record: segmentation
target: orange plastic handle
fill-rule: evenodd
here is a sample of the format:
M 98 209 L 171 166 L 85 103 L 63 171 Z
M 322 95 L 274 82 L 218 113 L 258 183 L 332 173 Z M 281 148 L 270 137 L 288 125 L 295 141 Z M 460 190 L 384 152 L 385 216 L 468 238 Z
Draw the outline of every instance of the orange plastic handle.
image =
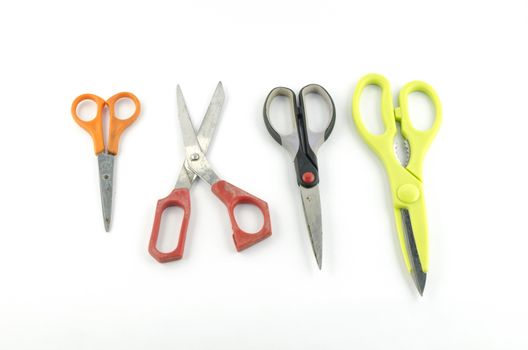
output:
M 105 151 L 104 137 L 103 132 L 103 111 L 105 106 L 108 106 L 109 112 L 109 129 L 107 149 L 108 153 L 115 155 L 118 153 L 119 141 L 122 132 L 136 120 L 140 113 L 141 109 L 140 103 L 138 99 L 134 94 L 127 92 L 121 92 L 112 96 L 106 101 L 96 95 L 90 94 L 84 94 L 77 97 L 72 103 L 71 112 L 73 119 L 84 129 L 90 134 L 93 140 L 95 153 L 98 154 Z M 97 106 L 97 112 L 95 118 L 89 121 L 85 121 L 80 118 L 77 113 L 77 108 L 79 104 L 86 100 L 91 100 L 95 102 Z M 134 112 L 128 119 L 121 119 L 118 117 L 115 109 L 117 101 L 126 97 L 134 102 L 135 108 Z
M 91 94 L 82 94 L 75 99 L 72 104 L 71 108 L 71 112 L 72 116 L 76 123 L 89 133 L 93 140 L 94 144 L 94 150 L 96 154 L 104 152 L 105 148 L 103 134 L 103 118 L 102 114 L 106 101 L 99 97 L 95 95 Z M 77 112 L 77 108 L 80 103 L 87 100 L 90 100 L 96 103 L 97 109 L 96 116 L 92 120 L 88 121 L 83 120 L 78 116 Z
M 116 94 L 109 98 L 106 102 L 108 106 L 110 115 L 109 126 L 109 138 L 107 147 L 108 153 L 115 155 L 118 153 L 119 141 L 122 132 L 136 120 L 140 113 L 141 108 L 140 103 L 138 99 L 134 94 L 127 92 L 121 92 Z M 133 114 L 129 117 L 125 119 L 121 119 L 117 116 L 115 108 L 116 104 L 119 99 L 127 98 L 133 101 L 135 105 L 135 110 Z

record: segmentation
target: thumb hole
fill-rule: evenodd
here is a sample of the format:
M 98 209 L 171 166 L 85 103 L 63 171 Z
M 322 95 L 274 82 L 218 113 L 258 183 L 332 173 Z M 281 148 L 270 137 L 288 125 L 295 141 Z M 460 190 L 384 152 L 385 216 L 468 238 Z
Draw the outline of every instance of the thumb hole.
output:
M 136 106 L 134 103 L 134 101 L 127 97 L 123 97 L 119 99 L 115 102 L 114 109 L 115 115 L 118 119 L 123 120 L 125 120 L 129 118 L 134 114 L 136 110 Z
M 234 213 L 235 219 L 239 227 L 244 231 L 248 233 L 255 233 L 259 232 L 262 228 L 264 224 L 264 218 L 262 213 L 260 209 L 256 206 L 252 204 L 237 204 L 234 209 Z
M 436 113 L 435 106 L 433 102 L 429 96 L 424 93 L 416 91 L 409 94 L 408 99 L 408 111 L 412 124 L 417 130 L 424 131 L 429 130 L 433 125 L 436 117 Z

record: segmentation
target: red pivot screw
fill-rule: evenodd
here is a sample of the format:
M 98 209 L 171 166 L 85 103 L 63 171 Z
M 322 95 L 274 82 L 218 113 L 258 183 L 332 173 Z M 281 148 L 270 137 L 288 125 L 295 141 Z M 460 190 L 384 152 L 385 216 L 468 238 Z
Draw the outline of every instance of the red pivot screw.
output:
M 314 182 L 315 181 L 315 177 L 314 173 L 308 171 L 302 174 L 302 181 L 307 184 L 310 184 Z

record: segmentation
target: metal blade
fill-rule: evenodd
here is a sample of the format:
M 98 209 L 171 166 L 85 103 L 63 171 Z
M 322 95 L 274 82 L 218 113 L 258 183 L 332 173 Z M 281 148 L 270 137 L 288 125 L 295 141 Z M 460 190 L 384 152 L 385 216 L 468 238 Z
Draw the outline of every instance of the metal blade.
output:
M 188 149 L 194 149 L 196 153 L 201 151 L 193 125 L 180 87 L 178 84 L 177 89 L 177 94 L 178 116 L 179 120 L 183 138 L 184 145 L 186 149 L 186 153 L 188 153 Z
M 98 156 L 99 173 L 100 185 L 100 192 L 101 196 L 102 210 L 104 222 L 105 231 L 109 232 L 111 220 L 112 208 L 113 184 L 114 156 L 110 154 L 102 152 Z
M 305 188 L 300 185 L 300 189 L 304 212 L 307 226 L 313 251 L 320 270 L 322 267 L 322 226 L 321 211 L 320 196 L 318 186 L 315 186 L 311 188 Z
M 214 134 L 223 105 L 225 97 L 222 83 L 220 81 L 216 88 L 206 113 L 199 129 L 197 137 L 199 145 L 204 154 L 207 153 L 210 143 Z M 190 188 L 191 184 L 195 181 L 197 175 L 188 171 L 185 167 L 185 160 L 178 177 L 178 181 L 176 187 L 183 187 Z M 184 105 L 185 103 L 180 88 L 178 86 L 179 94 Z M 178 99 L 178 106 L 180 106 L 180 99 Z M 189 114 L 185 106 L 186 113 Z
M 216 88 L 203 120 L 200 126 L 197 137 L 200 146 L 203 152 L 207 153 L 208 148 L 214 134 L 217 124 L 223 105 L 225 98 L 222 82 L 219 82 Z
M 406 209 L 400 209 L 405 235 L 406 236 L 407 250 L 409 255 L 409 259 L 411 263 L 411 274 L 415 284 L 421 296 L 422 295 L 425 287 L 426 279 L 426 273 L 423 271 L 415 240 L 410 217 L 409 211 Z

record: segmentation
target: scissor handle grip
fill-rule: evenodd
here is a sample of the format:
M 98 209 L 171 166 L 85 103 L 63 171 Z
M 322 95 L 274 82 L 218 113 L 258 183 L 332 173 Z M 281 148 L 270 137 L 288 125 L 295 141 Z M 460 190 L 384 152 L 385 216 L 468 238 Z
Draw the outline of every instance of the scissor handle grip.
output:
M 320 146 L 330 135 L 334 127 L 336 118 L 334 102 L 328 92 L 321 86 L 317 84 L 309 84 L 301 89 L 299 97 L 299 105 L 298 107 L 295 94 L 291 89 L 284 87 L 277 87 L 271 90 L 266 99 L 264 105 L 263 113 L 265 125 L 272 137 L 280 144 L 289 151 L 294 158 L 300 146 L 299 138 L 306 139 L 313 152 L 316 152 Z M 328 106 L 330 114 L 329 120 L 323 131 L 318 131 L 310 129 L 309 123 L 307 115 L 309 113 L 305 107 L 305 99 L 308 94 L 317 94 L 325 101 Z M 282 96 L 287 98 L 290 104 L 293 129 L 289 134 L 285 134 L 281 133 L 274 128 L 270 119 L 270 108 L 273 101 L 277 96 Z
M 300 110 L 301 114 L 304 118 L 304 122 L 306 126 L 309 141 L 312 148 L 315 152 L 323 142 L 327 140 L 334 128 L 336 118 L 335 105 L 330 95 L 321 85 L 315 84 L 309 84 L 302 88 L 299 94 Z M 328 122 L 323 131 L 315 131 L 309 128 L 309 112 L 305 106 L 306 95 L 315 94 L 320 96 L 325 102 L 329 108 L 330 116 Z
M 368 74 L 359 81 L 354 92 L 352 104 L 352 115 L 358 130 L 362 137 L 383 161 L 393 160 L 393 140 L 397 132 L 396 125 L 396 121 L 400 122 L 402 135 L 408 140 L 411 149 L 409 162 L 407 168 L 413 172 L 416 176 L 421 177 L 421 170 L 422 162 L 426 152 L 438 130 L 442 119 L 442 114 L 440 101 L 434 89 L 429 85 L 420 81 L 414 81 L 407 84 L 400 90 L 399 99 L 399 107 L 395 109 L 393 105 L 389 81 L 381 75 L 377 74 Z M 386 130 L 380 135 L 376 135 L 370 132 L 364 124 L 360 111 L 360 98 L 363 91 L 368 85 L 378 85 L 381 89 L 381 113 L 383 122 Z M 414 127 L 409 116 L 408 101 L 408 96 L 414 92 L 421 92 L 427 95 L 432 102 L 435 110 L 435 117 L 432 127 L 426 130 L 419 130 Z
M 379 153 L 392 150 L 393 141 L 397 131 L 396 126 L 396 122 L 394 116 L 394 108 L 392 98 L 390 83 L 384 76 L 377 74 L 368 74 L 358 82 L 353 95 L 352 108 L 352 115 L 359 133 L 370 146 Z M 381 90 L 381 115 L 385 130 L 382 134 L 377 135 L 370 132 L 364 123 L 360 111 L 360 98 L 365 88 L 371 85 L 378 86 Z
M 109 98 L 106 102 L 109 108 L 110 118 L 109 125 L 108 148 L 107 146 L 108 153 L 114 154 L 114 155 L 118 153 L 119 141 L 122 132 L 136 120 L 140 114 L 141 108 L 140 102 L 136 96 L 129 92 L 120 92 Z M 119 100 L 125 98 L 129 99 L 135 104 L 135 109 L 132 115 L 125 119 L 120 119 L 116 111 L 116 105 Z
M 403 135 L 410 141 L 411 150 L 414 145 L 416 149 L 418 146 L 422 152 L 426 152 L 439 129 L 442 119 L 442 111 L 440 99 L 433 87 L 426 83 L 421 81 L 413 81 L 404 85 L 400 91 L 399 98 L 400 111 L 399 112 L 401 120 L 401 130 Z M 414 127 L 409 116 L 409 95 L 416 92 L 424 93 L 430 100 L 434 108 L 434 120 L 430 128 L 423 130 L 419 130 Z
M 182 259 L 184 251 L 186 236 L 191 210 L 189 190 L 186 188 L 176 188 L 166 197 L 158 201 L 151 235 L 149 243 L 149 252 L 154 259 L 161 263 Z M 157 247 L 162 216 L 164 211 L 170 207 L 179 207 L 183 209 L 184 213 L 180 229 L 178 242 L 176 248 L 170 252 L 161 252 Z
M 98 96 L 91 94 L 83 94 L 74 99 L 71 108 L 71 114 L 75 122 L 81 127 L 89 133 L 93 140 L 95 155 L 105 151 L 103 131 L 103 119 L 102 115 L 104 107 L 106 103 L 103 99 Z M 80 103 L 85 102 L 83 101 L 90 100 L 96 103 L 97 111 L 95 116 L 92 120 L 86 121 L 81 119 L 77 113 L 77 109 Z
M 296 112 L 297 114 L 296 95 L 291 89 L 284 87 L 277 87 L 272 89 L 266 98 L 263 109 L 263 116 L 266 128 L 275 141 L 289 150 L 296 152 L 298 148 L 299 144 L 297 131 Z M 290 114 L 292 126 L 292 130 L 289 134 L 284 134 L 275 129 L 270 118 L 270 111 L 271 105 L 274 99 L 280 96 L 287 98 L 290 105 L 291 114 Z
M 263 240 L 271 235 L 271 223 L 268 204 L 264 201 L 223 180 L 220 180 L 213 184 L 211 188 L 213 193 L 225 204 L 228 210 L 233 232 L 234 243 L 237 251 L 241 251 Z M 262 228 L 257 233 L 249 233 L 242 230 L 237 223 L 234 213 L 235 207 L 240 204 L 248 204 L 255 205 L 262 213 L 264 220 Z

